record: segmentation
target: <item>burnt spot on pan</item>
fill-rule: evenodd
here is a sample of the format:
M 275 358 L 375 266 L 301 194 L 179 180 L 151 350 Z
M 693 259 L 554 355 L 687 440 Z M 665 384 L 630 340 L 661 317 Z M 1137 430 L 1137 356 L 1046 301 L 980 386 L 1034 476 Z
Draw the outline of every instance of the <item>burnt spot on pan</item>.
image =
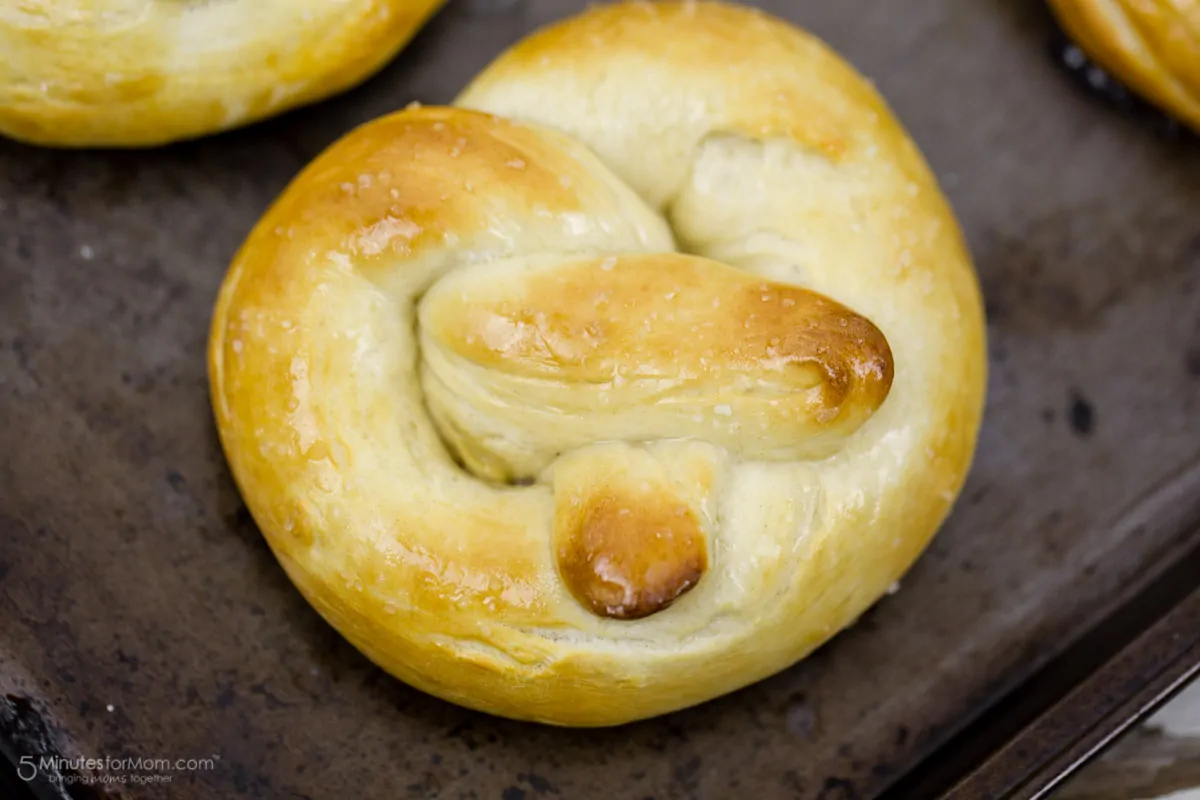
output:
M 1200 379 L 1200 345 L 1189 350 L 1185 358 L 1185 367 L 1188 374 L 1193 378 Z M 0 577 L 3 577 L 3 569 L 4 565 L 0 562 Z
M 1090 401 L 1076 390 L 1071 396 L 1069 410 L 1070 427 L 1073 433 L 1081 438 L 1087 438 L 1092 434 L 1095 424 L 1095 411 Z

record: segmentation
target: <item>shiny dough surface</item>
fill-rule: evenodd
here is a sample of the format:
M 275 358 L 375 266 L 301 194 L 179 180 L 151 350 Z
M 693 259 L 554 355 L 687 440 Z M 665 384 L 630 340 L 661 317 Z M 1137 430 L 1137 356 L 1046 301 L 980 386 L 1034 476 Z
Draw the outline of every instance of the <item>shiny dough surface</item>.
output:
M 498 58 L 448 107 L 413 107 L 366 124 L 333 145 L 302 172 L 260 220 L 230 267 L 214 313 L 209 352 L 212 398 L 220 435 L 240 491 L 282 565 L 309 602 L 354 645 L 391 674 L 434 695 L 493 714 L 563 725 L 613 725 L 693 705 L 764 678 L 796 662 L 864 613 L 917 558 L 947 514 L 968 472 L 982 413 L 986 362 L 981 295 L 957 223 L 919 151 L 870 85 L 817 38 L 757 11 L 714 4 L 600 6 L 536 33 Z
M 232 128 L 333 95 L 364 80 L 391 59 L 444 0 L 2 0 L 0 14 L 0 135 L 48 146 L 152 146 Z
M 1200 0 L 1049 0 L 1066 32 L 1086 54 L 1128 86 L 1200 132 Z

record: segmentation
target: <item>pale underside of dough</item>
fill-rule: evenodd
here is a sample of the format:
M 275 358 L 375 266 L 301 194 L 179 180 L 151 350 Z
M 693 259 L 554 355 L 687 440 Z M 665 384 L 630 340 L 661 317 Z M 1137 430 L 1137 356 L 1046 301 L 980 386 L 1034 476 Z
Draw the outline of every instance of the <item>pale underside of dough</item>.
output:
M 612 725 L 691 705 L 751 683 L 793 664 L 858 617 L 912 564 L 948 513 L 970 465 L 982 412 L 986 363 L 982 311 L 976 278 L 955 219 L 922 157 L 881 99 L 855 71 L 813 37 L 757 12 L 723 5 L 629 5 L 597 8 L 531 37 L 499 58 L 456 101 L 465 110 L 417 107 L 354 130 L 313 162 L 263 217 L 232 264 L 215 311 L 209 357 L 216 420 L 239 488 L 280 561 L 306 598 L 351 642 L 393 675 L 438 696 L 492 713 L 565 725 Z M 578 574 L 579 532 L 590 525 L 603 557 Z M 621 587 L 620 570 L 634 570 L 646 585 Z

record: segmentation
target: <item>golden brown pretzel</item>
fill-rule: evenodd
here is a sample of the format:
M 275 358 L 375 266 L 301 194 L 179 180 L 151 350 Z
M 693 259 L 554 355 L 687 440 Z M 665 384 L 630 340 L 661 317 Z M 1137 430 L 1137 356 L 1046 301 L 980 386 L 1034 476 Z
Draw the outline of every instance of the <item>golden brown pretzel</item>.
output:
M 732 6 L 628 4 L 600 7 L 529 37 L 489 67 L 451 108 L 412 108 L 365 125 L 336 143 L 307 167 L 260 221 L 233 262 L 217 302 L 210 346 L 212 396 L 223 444 L 245 501 L 290 577 L 314 606 L 356 646 L 393 675 L 441 697 L 497 714 L 569 725 L 612 725 L 697 703 L 774 673 L 795 662 L 863 613 L 915 560 L 949 510 L 969 467 L 981 415 L 985 373 L 984 332 L 977 283 L 955 220 L 917 149 L 867 83 L 816 39 L 764 14 Z
M 148 146 L 199 136 L 251 122 L 334 94 L 360 82 L 388 62 L 444 0 L 143 0 L 25 0 L 0 4 L 0 134 L 37 144 L 60 146 Z
M 1083 51 L 1128 86 L 1200 132 L 1200 0 L 1051 0 L 1051 5 L 1066 31 Z

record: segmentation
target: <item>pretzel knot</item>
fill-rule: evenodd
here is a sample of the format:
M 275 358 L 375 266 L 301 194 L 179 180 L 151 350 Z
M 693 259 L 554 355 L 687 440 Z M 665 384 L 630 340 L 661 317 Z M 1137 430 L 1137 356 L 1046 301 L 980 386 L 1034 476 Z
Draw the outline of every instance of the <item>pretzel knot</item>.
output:
M 680 255 L 635 253 L 622 255 L 532 255 L 453 271 L 428 290 L 418 312 L 425 399 L 444 437 L 473 474 L 494 480 L 535 479 L 549 471 L 556 495 L 555 530 L 559 570 L 574 595 L 599 614 L 636 618 L 660 610 L 699 579 L 706 564 L 705 534 L 698 509 L 671 486 L 669 475 L 680 467 L 662 461 L 695 457 L 692 442 L 707 442 L 743 458 L 784 461 L 829 454 L 880 405 L 892 383 L 891 353 L 883 336 L 869 321 L 815 292 L 771 282 L 706 259 Z M 594 445 L 598 442 L 639 442 L 641 446 Z M 664 439 L 690 443 L 662 445 Z
M 218 426 L 238 484 L 265 535 L 297 587 L 345 636 L 395 675 L 444 697 L 493 712 L 565 724 L 617 723 L 698 702 L 791 664 L 861 612 L 910 564 L 944 517 L 966 471 L 978 426 L 983 385 L 981 313 L 973 275 L 955 225 L 921 159 L 885 107 L 853 71 L 814 39 L 762 14 L 723 5 L 635 5 L 601 7 L 534 36 L 497 60 L 451 108 L 412 108 L 365 125 L 331 146 L 294 181 L 256 227 L 230 269 L 218 301 L 209 356 Z

